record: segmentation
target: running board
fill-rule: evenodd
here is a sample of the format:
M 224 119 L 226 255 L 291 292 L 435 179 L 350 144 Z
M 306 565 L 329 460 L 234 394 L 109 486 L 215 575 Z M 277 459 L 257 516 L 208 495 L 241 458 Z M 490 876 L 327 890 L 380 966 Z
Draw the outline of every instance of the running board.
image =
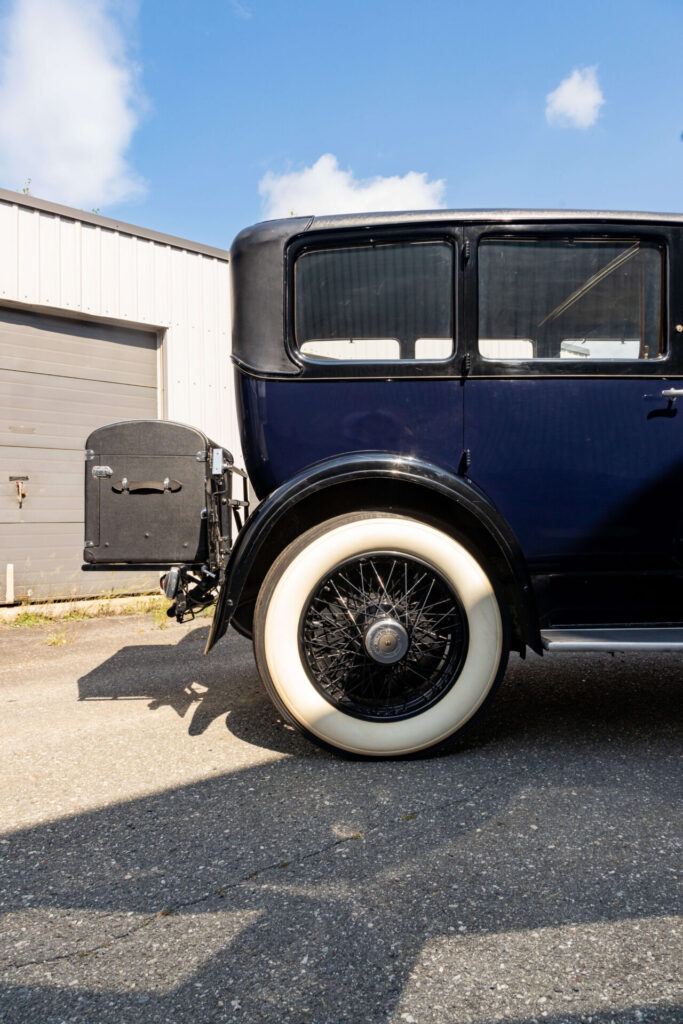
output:
M 626 651 L 668 651 L 683 650 L 683 627 L 638 627 L 636 628 L 590 628 L 541 630 L 541 636 L 544 649 L 548 651 L 578 652 L 599 651 L 613 652 Z

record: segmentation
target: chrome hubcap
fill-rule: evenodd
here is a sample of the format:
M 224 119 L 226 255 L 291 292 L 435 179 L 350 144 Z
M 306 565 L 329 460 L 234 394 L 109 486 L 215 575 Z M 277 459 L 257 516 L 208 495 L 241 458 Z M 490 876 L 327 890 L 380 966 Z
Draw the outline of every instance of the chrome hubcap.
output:
M 375 661 L 381 664 L 393 664 L 401 660 L 409 649 L 409 637 L 404 627 L 397 620 L 390 618 L 383 618 L 373 623 L 366 631 L 364 641 L 365 648 L 369 656 Z

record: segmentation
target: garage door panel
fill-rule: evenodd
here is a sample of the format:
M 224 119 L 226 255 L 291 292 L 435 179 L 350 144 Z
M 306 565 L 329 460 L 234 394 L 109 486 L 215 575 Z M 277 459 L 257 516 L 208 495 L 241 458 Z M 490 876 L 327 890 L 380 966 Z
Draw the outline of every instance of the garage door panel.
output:
M 6 600 L 7 562 L 13 563 L 15 600 L 45 601 L 56 598 L 83 597 L 105 597 L 148 592 L 158 589 L 159 572 L 82 572 L 83 523 L 58 524 L 52 531 L 47 525 L 36 523 L 18 524 L 0 524 L 0 550 L 2 557 L 0 564 L 0 603 Z
M 89 324 L 19 311 L 0 310 L 0 368 L 83 379 L 106 381 L 156 387 L 156 364 L 157 334 L 95 324 Z
M 62 522 L 83 523 L 84 458 L 82 451 L 66 451 L 55 449 L 0 447 L 0 523 L 39 523 Z M 17 497 L 16 483 L 8 478 L 19 475 L 28 476 L 28 481 L 23 484 L 26 496 L 20 509 Z
M 25 310 L 0 310 L 0 604 L 6 600 L 7 563 L 14 565 L 14 598 L 36 600 L 148 591 L 158 586 L 158 574 L 81 572 L 84 537 L 84 447 L 91 430 L 118 420 L 157 418 L 157 338 L 153 333 L 43 316 Z M 27 476 L 23 506 L 19 509 L 15 484 L 9 476 Z
M 0 369 L 0 445 L 83 449 L 86 438 L 93 429 L 110 422 L 131 418 L 157 418 L 157 389 L 132 385 L 64 378 Z

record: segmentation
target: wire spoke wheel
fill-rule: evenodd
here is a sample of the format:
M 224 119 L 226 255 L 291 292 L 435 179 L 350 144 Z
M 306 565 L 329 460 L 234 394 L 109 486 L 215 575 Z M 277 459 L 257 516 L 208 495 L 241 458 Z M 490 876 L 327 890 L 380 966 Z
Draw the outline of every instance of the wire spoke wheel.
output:
M 319 583 L 301 617 L 300 644 L 306 668 L 315 687 L 333 706 L 359 718 L 386 720 L 405 718 L 424 711 L 443 696 L 456 681 L 467 650 L 467 620 L 459 598 L 438 571 L 416 558 L 390 552 L 379 552 L 348 560 L 337 567 Z
M 257 665 L 265 686 L 284 720 L 321 745 L 351 754 L 379 757 L 401 756 L 437 747 L 459 732 L 488 702 L 504 673 L 508 649 L 507 625 L 491 581 L 483 567 L 461 542 L 435 527 L 406 516 L 370 511 L 344 514 L 310 528 L 283 550 L 269 570 L 260 589 L 254 612 L 254 646 Z

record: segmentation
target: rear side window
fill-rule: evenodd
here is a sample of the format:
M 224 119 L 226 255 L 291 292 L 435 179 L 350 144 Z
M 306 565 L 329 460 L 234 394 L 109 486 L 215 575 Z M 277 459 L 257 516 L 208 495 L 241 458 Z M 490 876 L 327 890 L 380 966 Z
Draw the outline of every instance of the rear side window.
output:
M 295 337 L 300 353 L 316 360 L 366 361 L 427 360 L 445 360 L 453 353 L 453 306 L 454 250 L 449 242 L 428 241 L 355 246 L 305 252 L 295 262 Z
M 663 357 L 662 302 L 663 248 L 657 244 L 635 240 L 567 239 L 483 239 L 479 248 L 479 351 L 485 359 L 536 359 L 650 360 Z

